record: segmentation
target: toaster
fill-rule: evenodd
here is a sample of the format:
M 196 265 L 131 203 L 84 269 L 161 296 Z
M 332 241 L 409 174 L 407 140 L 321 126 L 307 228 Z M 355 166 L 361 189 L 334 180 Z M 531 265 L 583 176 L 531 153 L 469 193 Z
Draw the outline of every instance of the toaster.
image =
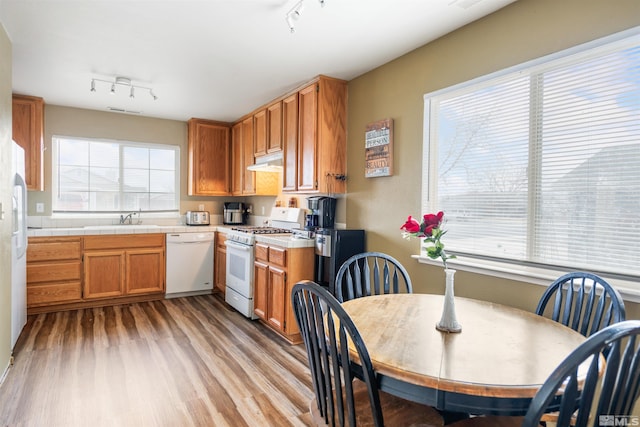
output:
M 185 215 L 187 225 L 210 225 L 210 217 L 209 212 L 205 211 L 187 211 Z

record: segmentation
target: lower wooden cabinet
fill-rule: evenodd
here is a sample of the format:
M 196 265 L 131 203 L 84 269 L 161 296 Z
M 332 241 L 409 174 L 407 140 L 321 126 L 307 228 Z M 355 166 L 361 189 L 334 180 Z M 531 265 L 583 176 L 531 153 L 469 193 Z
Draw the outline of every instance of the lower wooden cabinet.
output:
M 57 237 L 30 237 L 28 242 L 27 257 L 27 305 L 29 313 L 52 311 L 61 309 L 87 307 L 98 304 L 102 305 L 162 298 L 165 292 L 165 234 L 67 236 Z
M 130 235 L 86 236 L 84 244 L 84 279 L 83 294 L 85 299 L 109 298 L 154 293 L 165 293 L 165 234 L 140 234 Z
M 118 250 L 112 251 L 92 251 L 84 253 L 84 279 L 83 294 L 86 299 L 115 297 L 122 296 L 124 292 L 125 252 Z
M 306 279 L 313 280 L 314 248 L 301 248 L 289 249 L 277 246 L 260 243 L 256 243 L 255 248 L 254 277 L 254 313 L 264 322 L 291 342 L 296 343 L 300 342 L 300 336 L 299 329 L 295 320 L 291 303 L 291 290 L 298 281 Z
M 82 301 L 81 281 L 82 277 L 82 239 L 78 236 L 72 237 L 39 237 L 29 238 L 27 249 L 27 307 L 29 308 Z
M 216 234 L 216 249 L 214 259 L 214 285 L 215 289 L 224 295 L 226 290 L 226 234 L 218 232 Z

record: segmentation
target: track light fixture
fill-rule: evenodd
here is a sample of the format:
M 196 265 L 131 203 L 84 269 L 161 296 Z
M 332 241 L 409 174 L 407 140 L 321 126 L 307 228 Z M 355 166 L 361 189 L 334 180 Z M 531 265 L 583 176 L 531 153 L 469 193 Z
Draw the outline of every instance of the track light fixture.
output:
M 135 91 L 138 90 L 148 91 L 153 100 L 157 100 L 158 98 L 153 92 L 152 88 L 140 86 L 132 84 L 131 79 L 125 77 L 117 76 L 111 81 L 94 78 L 91 81 L 91 92 L 96 92 L 96 82 L 103 83 L 110 85 L 110 93 L 115 95 L 117 86 L 124 86 L 129 88 L 129 97 L 133 99 L 135 96 Z
M 304 8 L 303 1 L 305 0 L 300 0 L 285 16 L 286 21 L 291 33 L 295 33 L 295 21 L 299 20 Z M 325 0 L 319 0 L 321 7 L 325 7 Z
M 294 21 L 297 21 L 300 17 L 304 9 L 303 0 L 301 0 L 286 14 L 286 21 L 290 29 L 291 33 L 295 32 Z

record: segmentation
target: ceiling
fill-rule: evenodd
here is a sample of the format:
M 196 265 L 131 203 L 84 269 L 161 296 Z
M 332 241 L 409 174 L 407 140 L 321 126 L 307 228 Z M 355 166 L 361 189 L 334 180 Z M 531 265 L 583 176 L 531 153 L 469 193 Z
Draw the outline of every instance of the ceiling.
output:
M 350 80 L 464 25 L 500 9 L 515 0 L 327 0 L 322 7 L 319 0 L 304 0 L 304 8 L 291 33 L 285 18 L 298 0 L 11 0 L 0 0 L 0 20 L 11 40 L 13 52 L 13 92 L 43 97 L 46 103 L 106 111 L 108 106 L 146 116 L 185 121 L 192 117 L 232 121 L 320 74 Z M 128 77 L 133 85 L 152 89 L 158 99 L 154 101 L 147 90 L 135 88 L 135 98 L 129 98 L 129 87 L 117 85 L 115 94 L 110 94 L 110 84 L 97 81 L 95 93 L 90 91 L 92 78 L 113 82 L 116 76 Z

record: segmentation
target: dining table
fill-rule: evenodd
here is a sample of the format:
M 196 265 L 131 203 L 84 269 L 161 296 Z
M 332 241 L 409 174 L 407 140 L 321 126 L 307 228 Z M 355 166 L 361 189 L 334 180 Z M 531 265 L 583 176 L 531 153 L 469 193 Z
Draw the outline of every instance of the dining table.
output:
M 463 329 L 458 333 L 441 332 L 434 327 L 441 317 L 444 299 L 442 295 L 410 293 L 369 296 L 346 301 L 342 305 L 357 327 L 368 350 L 373 366 L 379 377 L 380 389 L 400 397 L 432 406 L 439 410 L 454 413 L 497 415 L 524 415 L 533 397 L 554 369 L 579 345 L 586 339 L 583 335 L 557 322 L 531 312 L 495 303 L 455 296 L 457 318 Z

